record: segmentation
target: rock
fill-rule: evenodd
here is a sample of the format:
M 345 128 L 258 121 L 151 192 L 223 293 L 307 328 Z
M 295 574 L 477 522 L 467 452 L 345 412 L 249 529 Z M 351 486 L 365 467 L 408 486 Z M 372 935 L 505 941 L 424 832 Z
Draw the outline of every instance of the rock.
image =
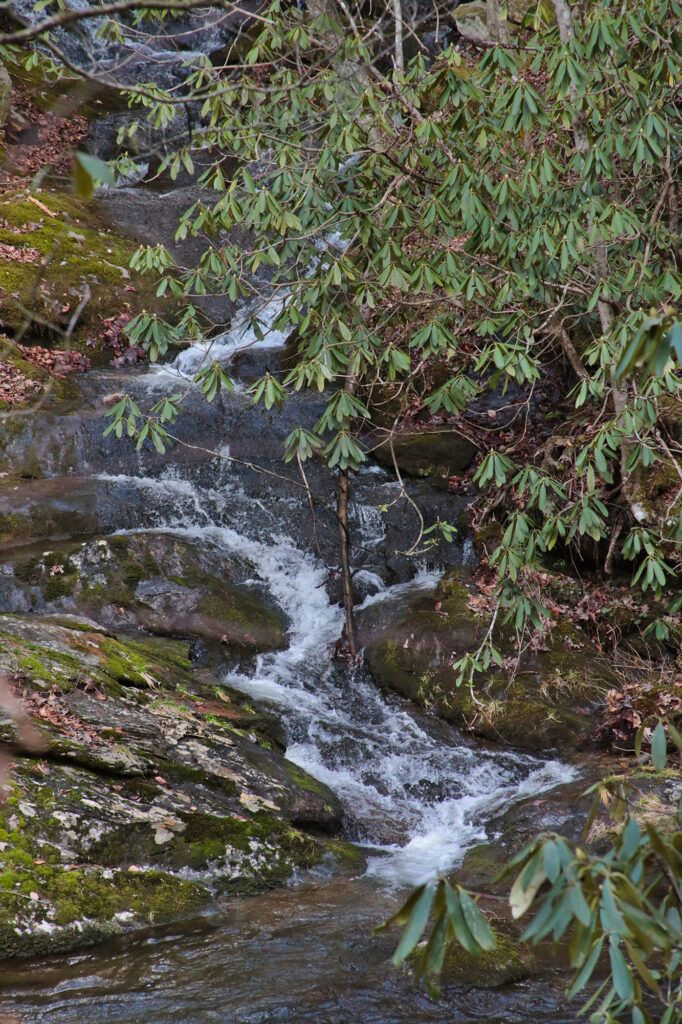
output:
M 487 42 L 491 38 L 487 27 L 486 6 L 485 0 L 473 0 L 473 2 L 458 4 L 455 10 L 454 17 L 456 27 L 459 33 L 465 40 L 473 42 Z
M 471 0 L 471 2 L 459 3 L 456 7 L 453 15 L 457 31 L 466 41 L 474 43 L 481 42 L 491 42 L 494 37 L 488 26 L 486 0 Z M 507 7 L 507 30 L 512 33 L 519 27 L 532 5 L 528 0 L 509 0 Z
M 393 448 L 397 465 L 402 474 L 412 477 L 428 478 L 437 486 L 442 481 L 446 486 L 448 478 L 455 474 L 462 474 L 472 463 L 478 451 L 477 445 L 459 432 L 443 428 L 439 430 L 430 430 L 426 429 L 411 433 L 401 432 L 394 437 Z M 389 470 L 393 470 L 393 456 L 387 443 L 376 449 L 375 454 L 378 462 Z
M 229 557 L 207 538 L 200 544 L 187 538 L 162 532 L 147 532 L 90 541 L 16 559 L 12 564 L 13 586 L 6 589 L 4 600 L 0 596 L 0 611 L 78 612 L 114 629 L 139 627 L 157 634 L 194 636 L 218 642 L 236 655 L 285 648 L 288 620 L 258 581 L 257 568 L 245 558 Z
M 493 989 L 528 978 L 537 968 L 534 953 L 517 939 L 496 931 L 496 947 L 477 956 L 470 955 L 456 943 L 451 946 L 446 955 L 443 967 L 442 980 L 443 987 L 455 985 L 481 989 Z
M 179 266 L 196 267 L 208 245 L 206 237 L 201 234 L 194 236 L 190 234 L 184 239 L 177 241 L 175 235 L 181 216 L 197 203 L 215 203 L 216 195 L 193 184 L 164 193 L 148 188 L 120 188 L 100 191 L 99 204 L 111 222 L 120 230 L 142 244 L 165 245 Z M 216 327 L 228 326 L 237 305 L 225 294 L 198 296 L 195 304 L 206 313 Z M 236 230 L 224 235 L 224 239 L 233 243 L 249 245 L 247 232 Z
M 0 812 L 0 879 L 5 895 L 0 913 L 0 957 L 26 957 L 90 945 L 114 934 L 192 915 L 207 907 L 217 892 L 248 894 L 282 883 L 295 871 L 332 858 L 352 865 L 343 843 L 319 837 L 339 830 L 341 808 L 331 791 L 282 757 L 260 729 L 257 715 L 221 689 L 226 714 L 215 714 L 215 685 L 191 673 L 186 646 L 174 641 L 109 635 L 88 621 L 0 616 L 0 668 L 13 678 L 15 691 L 41 726 L 46 748 L 39 760 L 27 750 L 14 770 L 9 799 Z M 8 722 L 2 730 L 6 742 L 14 736 Z
M 586 746 L 595 731 L 594 712 L 613 680 L 608 666 L 584 635 L 566 623 L 556 628 L 552 639 L 543 649 L 525 653 L 515 675 L 505 668 L 495 668 L 477 677 L 473 696 L 466 685 L 458 689 L 452 664 L 466 652 L 475 650 L 487 631 L 488 619 L 468 607 L 473 591 L 465 576 L 455 570 L 431 596 L 413 598 L 407 607 L 400 608 L 393 619 L 373 630 L 370 621 L 365 626 L 367 664 L 379 685 L 396 691 L 433 710 L 446 719 L 470 728 L 476 735 L 534 750 L 560 747 L 563 751 Z M 501 643 L 512 654 L 511 637 Z
M 86 536 L 132 526 L 140 521 L 144 496 L 134 486 L 122 487 L 117 482 L 71 476 L 17 482 L 11 479 L 0 482 L 0 553 L 16 552 L 23 547 L 49 540 L 53 549 L 74 536 Z
M 94 207 L 66 193 L 45 190 L 39 198 L 50 213 L 44 212 L 21 192 L 5 193 L 0 204 L 0 241 L 26 254 L 28 259 L 0 258 L 0 293 L 2 297 L 2 326 L 10 334 L 25 326 L 27 312 L 35 315 L 38 340 L 46 338 L 45 322 L 63 330 L 67 328 L 76 308 L 83 304 L 69 344 L 96 360 L 109 361 L 113 355 L 99 346 L 103 319 L 129 310 L 132 314 L 146 305 L 156 308 L 155 283 L 139 276 L 132 280 L 129 265 L 135 246 L 108 225 Z

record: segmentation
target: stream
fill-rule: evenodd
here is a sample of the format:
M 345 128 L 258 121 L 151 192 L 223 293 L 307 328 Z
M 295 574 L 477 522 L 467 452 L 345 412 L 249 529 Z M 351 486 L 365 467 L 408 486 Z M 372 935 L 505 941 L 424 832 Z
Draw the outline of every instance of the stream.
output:
M 100 950 L 1 969 L 0 1019 L 25 1024 L 274 1024 L 426 1024 L 432 1022 L 574 1022 L 576 1013 L 562 1008 L 562 979 L 542 978 L 500 989 L 446 992 L 441 1003 L 432 1002 L 389 964 L 396 935 L 373 936 L 372 928 L 392 912 L 409 887 L 457 865 L 468 848 L 495 835 L 496 818 L 514 802 L 575 778 L 572 766 L 518 752 L 479 745 L 399 698 L 382 694 L 364 672 L 342 670 L 330 657 L 342 623 L 342 608 L 327 594 L 328 568 L 316 552 L 305 549 L 293 525 L 308 512 L 301 497 L 264 502 L 254 496 L 249 475 L 228 462 L 207 471 L 190 465 L 172 471 L 142 454 L 134 472 L 107 455 L 90 472 L 115 492 L 142 495 L 143 517 L 125 528 L 166 530 L 200 543 L 204 539 L 256 564 L 262 582 L 291 620 L 289 646 L 224 672 L 224 682 L 277 714 L 286 729 L 288 758 L 334 790 L 344 806 L 346 837 L 365 849 L 368 867 L 362 878 L 340 878 L 324 868 L 294 879 L 284 888 L 261 896 L 225 901 L 215 913 L 191 924 L 134 940 L 123 938 Z M 432 591 L 439 572 L 423 565 L 412 579 L 387 585 L 369 562 L 365 574 L 371 584 L 360 608 L 361 618 L 382 614 L 417 590 Z M 376 508 L 377 489 L 390 495 L 394 482 L 379 473 L 367 473 L 354 510 L 354 533 L 364 551 L 378 551 L 384 542 L 384 526 Z M 158 370 L 133 378 L 140 394 L 156 390 L 166 374 Z M 249 423 L 248 398 L 238 388 L 225 402 Z M 110 391 L 117 378 L 104 370 L 99 384 Z M 184 353 L 178 371 L 194 366 L 194 355 Z M 230 357 L 235 346 L 227 338 L 220 355 Z M 223 418 L 219 434 L 235 446 Z

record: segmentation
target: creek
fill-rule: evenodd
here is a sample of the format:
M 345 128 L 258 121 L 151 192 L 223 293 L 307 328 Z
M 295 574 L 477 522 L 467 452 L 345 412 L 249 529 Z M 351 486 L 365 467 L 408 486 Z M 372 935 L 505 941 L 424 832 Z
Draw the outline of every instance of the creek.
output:
M 576 1015 L 562 1008 L 560 983 L 546 978 L 493 990 L 447 991 L 441 1004 L 430 1001 L 389 965 L 395 935 L 375 937 L 371 930 L 394 909 L 408 887 L 455 867 L 468 848 L 495 835 L 496 818 L 515 802 L 572 779 L 575 769 L 558 761 L 476 743 L 397 697 L 384 695 L 361 669 L 351 674 L 331 657 L 343 615 L 328 587 L 329 567 L 304 539 L 301 522 L 308 514 L 304 495 L 281 494 L 271 501 L 251 471 L 231 462 L 189 462 L 168 470 L 173 458 L 118 456 L 110 443 L 91 446 L 84 474 L 106 487 L 126 512 L 124 530 L 161 529 L 200 544 L 208 542 L 257 565 L 260 579 L 291 621 L 287 647 L 223 669 L 223 682 L 279 716 L 287 737 L 286 757 L 335 791 L 344 806 L 346 836 L 367 853 L 367 870 L 361 877 L 340 879 L 324 867 L 295 877 L 287 887 L 264 895 L 227 901 L 193 926 L 115 942 L 102 950 L 2 970 L 2 1010 L 22 1024 L 258 1024 L 288 1022 L 295 1024 L 426 1024 L 432 1022 L 573 1022 Z M 416 591 L 429 592 L 438 580 L 438 567 L 421 565 L 411 579 L 390 582 L 377 573 L 387 541 L 377 503 L 394 492 L 394 482 L 375 470 L 361 476 L 354 511 L 355 541 L 366 555 L 364 573 L 369 584 L 359 612 L 364 622 L 388 613 Z M 262 432 L 262 416 L 239 387 L 212 412 L 215 432 L 208 445 L 222 439 L 225 454 Z M 157 389 L 166 375 L 160 371 L 131 378 L 140 396 Z M 103 370 L 95 386 L 103 393 L 117 383 L 115 375 Z M 193 366 L 193 353 L 183 353 L 175 370 Z M 231 357 L 234 346 L 226 337 L 219 352 Z M 266 346 L 260 346 L 259 359 L 274 358 Z M 246 436 L 230 432 L 236 422 Z

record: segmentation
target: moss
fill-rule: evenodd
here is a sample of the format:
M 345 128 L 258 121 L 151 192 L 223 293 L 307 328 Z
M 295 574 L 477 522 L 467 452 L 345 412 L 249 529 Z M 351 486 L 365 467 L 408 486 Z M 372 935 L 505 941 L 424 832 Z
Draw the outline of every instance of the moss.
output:
M 337 867 L 346 872 L 353 874 L 363 874 L 367 867 L 367 859 L 365 854 L 359 847 L 352 843 L 344 840 L 326 839 L 324 843 L 325 850 L 333 859 Z
M 579 748 L 588 742 L 594 730 L 593 711 L 613 681 L 609 665 L 592 650 L 586 637 L 568 623 L 559 627 L 543 649 L 526 651 L 515 675 L 494 666 L 477 679 L 474 694 L 466 684 L 458 687 L 453 663 L 466 652 L 475 649 L 485 634 L 488 619 L 469 608 L 470 591 L 461 572 L 450 575 L 430 597 L 417 597 L 404 616 L 366 646 L 367 663 L 377 681 L 484 738 L 505 741 L 531 749 L 562 746 Z M 513 638 L 504 634 L 495 640 L 504 657 L 514 653 Z
M 161 684 L 172 684 L 177 674 L 184 675 L 191 669 L 186 645 L 178 641 L 163 639 L 142 639 L 101 638 L 99 650 L 103 670 L 112 678 L 126 685 L 144 688 Z
M 13 541 L 28 535 L 30 535 L 30 519 L 27 515 L 20 513 L 0 513 L 0 545 L 8 545 Z
M 310 775 L 294 763 L 286 760 L 284 763 L 286 771 L 289 777 L 298 787 L 321 797 L 323 800 L 328 801 L 332 794 L 328 787 L 323 783 Z
M 55 216 L 45 213 L 21 192 L 6 195 L 0 202 L 0 242 L 37 251 L 41 257 L 35 262 L 22 262 L 0 259 L 0 286 L 3 296 L 3 321 L 10 334 L 24 325 L 26 307 L 38 317 L 60 326 L 65 326 L 86 286 L 90 287 L 91 297 L 82 313 L 71 341 L 74 347 L 83 349 L 91 356 L 98 353 L 85 343 L 101 329 L 101 318 L 119 313 L 136 294 L 136 305 L 156 305 L 151 284 L 142 278 L 136 278 L 136 291 L 131 293 L 129 262 L 136 247 L 109 227 L 99 214 L 94 204 L 87 204 L 64 192 L 45 191 L 36 196 Z M 37 337 L 43 344 L 46 331 L 41 324 Z
M 90 627 L 67 620 L 62 624 L 51 619 L 31 618 L 31 631 L 24 631 L 26 621 L 20 616 L 0 616 L 0 665 L 18 674 L 29 684 L 43 681 L 49 685 L 69 688 L 87 678 L 113 695 L 119 694 L 121 685 L 143 689 L 170 688 L 187 681 L 190 668 L 187 646 L 179 641 L 157 638 L 113 638 Z M 40 637 L 41 625 L 49 628 L 38 642 L 26 639 L 27 635 Z M 17 633 L 11 629 L 14 621 L 18 627 Z
M 482 843 L 469 850 L 455 876 L 458 883 L 468 889 L 472 889 L 476 891 L 497 891 L 495 881 L 508 859 L 505 851 L 499 843 Z
M 115 918 L 120 914 L 130 915 L 125 927 L 160 924 L 185 917 L 202 909 L 210 900 L 210 893 L 202 886 L 159 871 L 105 873 L 96 869 L 67 869 L 61 866 L 32 864 L 20 872 L 5 872 L 0 877 L 0 953 L 3 958 L 20 958 L 86 946 L 125 929 Z
M 475 988 L 489 989 L 498 987 L 527 978 L 532 973 L 535 961 L 531 951 L 523 944 L 498 932 L 496 946 L 493 950 L 483 952 L 478 956 L 473 956 L 455 943 L 448 951 L 444 963 L 442 980 L 445 984 L 454 983 Z

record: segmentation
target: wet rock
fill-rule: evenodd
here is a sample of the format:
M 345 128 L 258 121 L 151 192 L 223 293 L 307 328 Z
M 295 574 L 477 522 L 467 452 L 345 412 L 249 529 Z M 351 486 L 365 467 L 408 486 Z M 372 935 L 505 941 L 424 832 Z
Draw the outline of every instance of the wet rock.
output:
M 469 954 L 459 946 L 451 947 L 446 956 L 443 967 L 442 982 L 445 987 L 455 985 L 479 989 L 495 989 L 511 983 L 521 981 L 537 971 L 536 961 L 532 951 L 516 938 L 501 934 L 498 930 L 496 947 L 477 956 Z
M 205 236 L 188 234 L 187 238 L 177 241 L 175 235 L 181 216 L 197 204 L 215 203 L 215 194 L 193 185 L 162 192 L 147 188 L 120 188 L 102 191 L 99 196 L 99 204 L 111 222 L 122 232 L 142 244 L 156 245 L 161 244 L 167 248 L 178 265 L 190 268 L 197 266 L 208 245 Z M 237 304 L 225 293 L 198 297 L 195 304 L 207 314 L 216 328 L 229 326 Z M 224 240 L 247 246 L 250 239 L 245 231 L 236 230 L 224 235 Z
M 18 483 L 12 479 L 0 481 L 0 552 L 15 552 L 30 545 L 50 540 L 52 547 L 77 536 L 86 536 L 132 526 L 143 517 L 144 496 L 132 486 L 122 488 L 118 483 L 99 479 L 70 476 L 61 478 L 29 480 Z
M 201 543 L 168 533 L 149 532 L 89 541 L 19 558 L 4 567 L 13 582 L 0 600 L 0 611 L 76 612 L 93 618 L 110 628 L 139 627 L 157 634 L 195 636 L 217 642 L 236 655 L 285 647 L 289 622 L 259 582 L 256 567 L 245 558 L 229 557 L 206 537 Z
M 257 713 L 237 703 L 237 698 L 191 673 L 186 647 L 174 641 L 136 637 L 113 637 L 86 621 L 0 616 L 0 669 L 12 676 L 16 693 L 41 726 L 46 748 L 40 757 L 20 749 L 9 800 L 0 813 L 0 876 L 6 896 L 0 914 L 0 957 L 24 957 L 93 944 L 110 935 L 193 914 L 208 905 L 216 892 L 253 893 L 284 882 L 293 872 L 347 854 L 318 836 L 339 829 L 340 807 L 330 790 L 284 759 L 262 733 Z M 20 743 L 8 721 L 1 727 L 5 741 Z M 215 692 L 230 714 L 215 714 Z
M 392 689 L 436 711 L 440 716 L 471 729 L 477 735 L 534 750 L 545 750 L 549 748 L 574 749 L 587 745 L 594 733 L 594 713 L 612 680 L 610 669 L 585 636 L 567 624 L 556 627 L 553 638 L 540 649 L 525 653 L 514 675 L 514 662 L 478 675 L 473 694 L 468 686 L 457 687 L 453 663 L 480 644 L 488 628 L 488 619 L 470 608 L 471 586 L 464 575 L 452 574 L 432 595 L 411 600 L 408 607 L 401 607 L 392 621 L 373 630 L 370 618 L 365 625 L 366 659 L 373 676 L 381 686 Z M 512 653 L 511 637 L 501 645 Z

